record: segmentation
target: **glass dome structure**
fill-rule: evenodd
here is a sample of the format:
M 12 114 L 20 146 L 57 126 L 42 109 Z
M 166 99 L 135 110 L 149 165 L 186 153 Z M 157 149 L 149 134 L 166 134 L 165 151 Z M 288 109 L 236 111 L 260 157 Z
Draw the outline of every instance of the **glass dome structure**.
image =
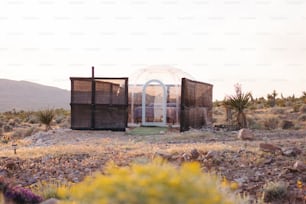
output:
M 165 65 L 155 65 L 138 70 L 129 77 L 128 113 L 129 111 L 128 118 L 129 125 L 161 126 L 172 125 L 180 125 L 179 115 L 180 117 L 181 89 L 181 84 L 182 78 L 195 79 L 191 75 L 179 69 Z

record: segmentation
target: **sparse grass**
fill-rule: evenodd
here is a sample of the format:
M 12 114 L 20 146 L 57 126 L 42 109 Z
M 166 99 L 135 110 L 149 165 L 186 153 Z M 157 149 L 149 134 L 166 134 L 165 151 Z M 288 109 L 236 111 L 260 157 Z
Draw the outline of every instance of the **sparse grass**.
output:
M 71 185 L 70 183 L 63 183 L 59 181 L 54 181 L 48 182 L 44 181 L 40 181 L 28 187 L 34 193 L 44 198 L 45 199 L 53 198 L 60 199 L 60 194 L 59 196 L 58 189 L 60 188 L 64 188 L 68 189 L 72 186 Z
M 142 136 L 149 135 L 158 135 L 166 133 L 168 129 L 167 127 L 137 127 L 132 129 L 127 132 L 128 135 L 144 135 Z
M 264 121 L 264 127 L 269 130 L 272 130 L 277 128 L 279 123 L 279 119 L 276 117 L 268 117 L 270 118 L 266 118 Z
M 276 114 L 280 115 L 285 113 L 286 109 L 287 108 L 275 107 L 273 108 L 270 109 L 270 110 L 272 114 Z

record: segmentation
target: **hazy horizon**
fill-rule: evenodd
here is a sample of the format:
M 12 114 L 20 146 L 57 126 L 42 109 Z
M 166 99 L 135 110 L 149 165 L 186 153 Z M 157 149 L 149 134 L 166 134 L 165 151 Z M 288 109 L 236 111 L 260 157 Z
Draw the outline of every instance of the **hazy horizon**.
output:
M 214 84 L 214 100 L 221 100 L 227 95 L 234 94 L 234 84 L 241 83 L 243 91 L 250 91 L 256 97 L 265 97 L 274 90 L 286 96 L 294 95 L 298 97 L 306 90 L 306 23 L 306 2 L 285 0 L 235 1 L 217 1 L 198 0 L 194 1 L 164 0 L 153 1 L 145 0 L 99 0 L 95 1 L 73 0 L 56 1 L 52 0 L 2 0 L 0 4 L 0 78 L 29 81 L 70 90 L 70 82 L 69 77 L 91 77 L 91 66 L 95 66 L 97 77 L 128 77 L 137 70 L 152 65 L 169 65 L 182 70 L 193 76 L 196 80 Z

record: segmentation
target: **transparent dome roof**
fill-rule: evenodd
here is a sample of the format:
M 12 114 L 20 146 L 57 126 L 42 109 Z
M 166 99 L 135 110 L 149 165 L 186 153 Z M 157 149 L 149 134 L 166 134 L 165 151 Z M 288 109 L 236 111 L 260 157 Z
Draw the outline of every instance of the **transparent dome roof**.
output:
M 181 83 L 181 79 L 183 78 L 194 79 L 194 77 L 187 73 L 177 68 L 171 67 L 173 66 L 163 65 L 153 65 L 148 67 L 141 69 L 138 70 L 129 77 L 129 84 L 133 85 L 137 85 L 144 84 L 150 80 L 158 80 L 164 83 L 165 84 L 180 85 Z

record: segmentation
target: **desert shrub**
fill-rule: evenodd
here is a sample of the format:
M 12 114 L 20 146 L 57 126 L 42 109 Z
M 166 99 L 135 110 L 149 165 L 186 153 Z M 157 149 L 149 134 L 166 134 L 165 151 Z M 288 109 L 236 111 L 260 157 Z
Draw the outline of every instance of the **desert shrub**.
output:
M 13 129 L 13 127 L 9 125 L 4 125 L 3 127 L 3 131 L 6 132 L 11 132 Z
M 268 117 L 270 118 L 266 118 L 263 123 L 265 128 L 269 130 L 275 129 L 277 128 L 279 123 L 279 119 L 276 117 Z
M 299 112 L 301 107 L 301 105 L 299 104 L 295 104 L 293 107 L 293 112 Z
M 38 195 L 45 199 L 46 200 L 52 198 L 60 199 L 59 193 L 58 192 L 59 188 L 66 188 L 66 189 L 70 188 L 70 185 L 67 183 L 62 183 L 58 181 L 54 181 L 48 182 L 44 181 L 40 181 L 30 186 L 30 190 L 37 195 Z
M 127 204 L 131 203 L 136 204 L 157 203 L 162 204 L 192 203 L 197 204 L 203 203 L 212 204 L 223 204 L 240 203 L 235 196 L 227 193 L 225 188 L 218 184 L 216 178 L 208 174 L 202 173 L 199 163 L 185 163 L 179 169 L 172 165 L 155 160 L 154 162 L 146 164 L 134 164 L 129 167 L 117 167 L 113 165 L 109 165 L 106 169 L 105 175 L 100 174 L 93 177 L 89 177 L 82 182 L 73 186 L 68 190 L 64 188 L 59 190 L 62 197 L 67 199 L 68 203 L 98 203 Z
M 39 120 L 37 114 L 32 114 L 31 116 L 30 114 L 26 121 L 27 122 L 33 124 L 39 123 Z
M 20 186 L 16 186 L 8 188 L 7 188 L 4 194 L 5 197 L 10 200 L 14 201 L 15 204 L 32 204 L 39 203 L 43 200 L 42 199 L 41 197 L 34 194 L 28 189 L 24 188 Z
M 261 125 L 255 118 L 247 117 L 247 123 L 249 128 L 252 129 L 261 129 L 262 128 Z
M 303 105 L 301 106 L 299 111 L 302 113 L 306 113 L 306 105 Z
M 9 135 L 4 135 L 2 136 L 1 137 L 1 142 L 5 144 L 9 143 L 10 139 L 11 141 L 11 136 Z
M 18 128 L 14 131 L 13 136 L 15 138 L 22 138 L 26 137 L 31 136 L 34 130 L 34 128 L 32 127 L 28 127 L 30 128 Z
M 273 108 L 272 107 L 271 112 L 273 114 L 284 114 L 286 109 L 284 108 L 275 108 L 277 107 Z
M 37 116 L 40 123 L 44 124 L 46 126 L 46 130 L 50 129 L 51 127 L 51 123 L 54 117 L 55 117 L 55 113 L 53 109 L 45 109 L 47 110 L 42 110 L 37 112 Z
M 288 120 L 283 120 L 285 121 L 282 121 L 281 125 L 282 129 L 290 129 L 294 127 L 294 126 L 293 122 Z
M 2 194 L 2 198 L 1 196 L 0 201 L 3 200 L 6 202 L 0 202 L 2 203 L 22 204 L 34 204 L 39 203 L 43 200 L 42 197 L 39 196 L 35 194 L 30 190 L 20 186 L 12 184 L 12 181 L 8 180 L 5 178 L 1 176 L 0 177 L 0 194 Z
M 23 137 L 23 130 L 19 129 L 17 130 L 15 130 L 12 135 L 13 138 L 15 139 L 19 139 Z
M 303 114 L 299 116 L 298 119 L 300 121 L 306 121 L 306 114 Z
M 266 202 L 285 201 L 283 200 L 286 199 L 288 195 L 288 185 L 283 182 L 268 182 L 268 183 L 264 185 L 263 190 L 263 200 Z
M 286 106 L 285 102 L 287 102 L 283 99 L 278 98 L 277 100 L 276 98 L 276 105 L 280 107 L 285 107 Z

